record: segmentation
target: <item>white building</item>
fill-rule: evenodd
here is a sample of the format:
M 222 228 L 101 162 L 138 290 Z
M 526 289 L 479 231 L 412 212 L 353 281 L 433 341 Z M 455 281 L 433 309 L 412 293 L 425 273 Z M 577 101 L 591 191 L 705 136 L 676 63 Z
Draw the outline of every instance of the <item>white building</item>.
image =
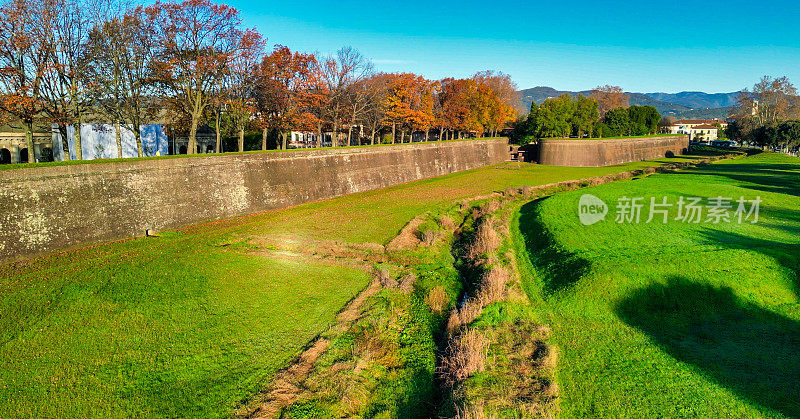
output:
M 673 124 L 667 127 L 668 133 L 675 134 L 682 134 L 689 135 L 691 141 L 695 141 L 701 139 L 706 142 L 718 139 L 719 129 L 725 129 L 728 125 L 727 121 L 703 119 L 694 120 L 684 119 L 675 121 Z

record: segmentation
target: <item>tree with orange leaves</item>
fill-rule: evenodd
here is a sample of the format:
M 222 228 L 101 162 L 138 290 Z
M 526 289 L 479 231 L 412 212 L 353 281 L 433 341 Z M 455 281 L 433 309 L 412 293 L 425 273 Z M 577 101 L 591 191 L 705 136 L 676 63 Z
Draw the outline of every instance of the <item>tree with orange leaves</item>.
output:
M 604 85 L 606 86 L 598 86 L 591 92 L 590 97 L 598 102 L 598 109 L 601 119 L 610 109 L 621 108 L 628 108 L 630 96 L 624 93 L 623 89 L 618 86 Z
M 483 128 L 479 119 L 480 103 L 478 83 L 473 79 L 455 79 L 449 78 L 441 81 L 441 90 L 439 95 L 442 123 L 443 127 L 450 131 L 450 140 L 457 136 L 461 138 L 465 132 L 480 132 Z
M 29 161 L 33 155 L 33 128 L 44 109 L 42 90 L 48 72 L 52 70 L 49 61 L 53 46 L 44 35 L 51 32 L 50 23 L 54 19 L 56 10 L 43 2 L 24 0 L 13 0 L 0 7 L 0 110 L 23 123 L 25 130 Z
M 155 65 L 159 83 L 168 94 L 164 99 L 171 102 L 171 108 L 183 114 L 189 122 L 189 153 L 197 153 L 196 134 L 205 109 L 209 105 L 214 88 L 223 82 L 229 72 L 231 63 L 248 49 L 247 33 L 240 29 L 241 21 L 237 10 L 226 5 L 213 3 L 208 0 L 185 0 L 179 3 L 165 3 L 157 2 L 144 10 L 156 24 L 156 33 L 160 50 Z
M 409 73 L 388 74 L 387 94 L 383 101 L 387 120 L 392 126 L 392 142 L 396 142 L 396 128 L 399 123 L 401 130 L 400 143 L 404 142 L 405 132 L 403 128 L 407 127 L 411 136 L 415 130 L 425 130 L 427 139 L 427 132 L 434 122 L 434 112 L 433 100 L 435 84 L 421 76 Z
M 321 120 L 314 115 L 313 109 L 318 108 L 319 99 L 313 91 L 315 87 L 313 71 L 316 61 L 313 54 L 304 54 L 297 52 L 293 52 L 285 46 L 277 45 L 272 53 L 264 57 L 256 71 L 255 84 L 255 95 L 259 118 L 263 128 L 262 148 L 266 150 L 266 134 L 268 129 L 274 129 L 281 135 L 281 148 L 286 148 L 286 136 L 284 131 L 294 127 L 310 131 L 321 126 Z

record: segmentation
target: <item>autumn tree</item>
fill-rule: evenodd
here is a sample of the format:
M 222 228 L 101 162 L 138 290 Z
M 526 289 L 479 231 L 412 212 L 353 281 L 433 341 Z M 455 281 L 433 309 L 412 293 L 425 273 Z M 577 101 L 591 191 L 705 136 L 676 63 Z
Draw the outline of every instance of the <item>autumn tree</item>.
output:
M 370 144 L 374 145 L 376 134 L 380 129 L 387 118 L 386 107 L 389 91 L 390 79 L 394 76 L 389 74 L 376 74 L 364 81 L 366 88 L 371 94 L 368 99 L 362 115 L 362 122 L 366 128 L 370 131 Z
M 373 70 L 372 63 L 352 47 L 345 47 L 337 51 L 335 55 L 328 57 L 320 62 L 318 72 L 328 94 L 327 101 L 326 118 L 332 125 L 333 136 L 332 141 L 334 146 L 339 144 L 339 130 L 343 120 L 350 112 L 349 101 L 354 98 L 349 94 L 352 86 L 368 78 Z
M 441 104 L 441 120 L 442 126 L 450 131 L 450 139 L 462 136 L 464 132 L 477 131 L 482 128 L 475 113 L 475 103 L 474 99 L 478 93 L 478 83 L 473 79 L 456 79 L 448 78 L 442 80 L 440 90 L 438 97 Z
M 609 110 L 617 108 L 628 108 L 630 96 L 624 92 L 622 88 L 618 86 L 604 85 L 606 86 L 598 86 L 591 92 L 590 97 L 598 102 L 598 109 L 601 117 L 605 115 Z
M 521 107 L 521 98 L 516 84 L 512 81 L 510 76 L 501 72 L 496 72 L 492 70 L 489 70 L 477 73 L 472 77 L 480 86 L 484 86 L 489 89 L 490 94 L 484 97 L 484 110 L 488 112 L 483 123 L 485 130 L 491 131 L 492 135 L 496 135 L 497 131 L 504 125 L 514 120 L 517 114 L 517 110 Z
M 63 141 L 67 141 L 66 126 L 71 125 L 74 131 L 73 135 L 76 157 L 80 161 L 83 157 L 81 127 L 87 115 L 94 105 L 93 86 L 94 81 L 89 76 L 90 57 L 89 46 L 89 34 L 94 22 L 102 18 L 106 6 L 102 0 L 51 0 L 54 7 L 58 9 L 50 34 L 46 35 L 52 37 L 53 47 L 50 57 L 51 70 L 46 75 L 43 92 L 47 100 L 45 110 L 53 121 L 58 124 Z
M 756 122 L 759 126 L 789 119 L 795 119 L 800 118 L 800 101 L 798 101 L 797 90 L 787 77 L 774 78 L 767 76 L 763 76 L 761 80 L 753 87 L 753 95 L 758 98 L 758 103 L 755 114 Z
M 263 56 L 263 49 L 265 41 L 256 30 L 247 30 L 242 34 L 240 49 L 228 61 L 229 68 L 224 79 L 227 92 L 227 110 L 235 131 L 238 136 L 238 151 L 244 151 L 244 133 L 253 116 L 257 111 L 254 83 L 256 77 L 255 73 L 258 65 Z
M 320 99 L 315 92 L 316 85 L 313 70 L 317 64 L 314 55 L 295 52 L 284 46 L 276 45 L 272 53 L 264 56 L 255 74 L 254 91 L 259 118 L 263 128 L 262 149 L 266 149 L 266 138 L 267 130 L 273 129 L 279 132 L 295 127 L 310 131 L 320 129 L 321 120 L 314 116 L 315 111 L 319 112 L 321 107 Z M 283 148 L 287 147 L 285 135 L 281 134 Z
M 189 141 L 189 153 L 197 153 L 196 134 L 204 112 L 211 100 L 214 88 L 224 81 L 232 62 L 247 48 L 247 38 L 240 28 L 240 18 L 237 10 L 226 5 L 212 3 L 208 0 L 186 0 L 179 3 L 165 3 L 157 2 L 153 5 L 145 8 L 145 12 L 155 24 L 155 34 L 159 51 L 156 57 L 155 66 L 158 81 L 166 94 L 165 99 L 171 102 L 172 108 L 185 115 L 188 121 Z
M 33 129 L 45 107 L 42 95 L 43 84 L 48 73 L 52 70 L 49 59 L 53 47 L 48 36 L 51 32 L 50 24 L 55 18 L 56 9 L 42 0 L 37 1 L 27 0 L 12 0 L 0 6 L 0 110 L 7 115 L 22 122 L 25 130 L 29 161 L 33 155 Z M 67 159 L 69 154 L 66 148 Z
M 411 142 L 414 130 L 425 130 L 427 138 L 427 132 L 434 122 L 433 107 L 434 84 L 430 81 L 421 76 L 409 73 L 402 73 L 388 75 L 387 92 L 384 102 L 387 122 L 392 125 L 392 141 L 395 142 L 397 126 L 400 126 L 401 135 L 400 142 L 404 142 L 405 136 L 405 128 L 408 128 Z

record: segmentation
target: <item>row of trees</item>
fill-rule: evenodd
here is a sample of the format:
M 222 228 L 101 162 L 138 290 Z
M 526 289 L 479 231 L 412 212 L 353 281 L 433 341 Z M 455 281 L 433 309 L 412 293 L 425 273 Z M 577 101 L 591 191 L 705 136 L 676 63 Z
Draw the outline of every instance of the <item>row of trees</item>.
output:
M 734 115 L 734 119 L 725 130 L 725 134 L 728 138 L 751 143 L 758 146 L 784 150 L 796 149 L 800 147 L 800 99 L 796 88 L 787 77 L 773 78 L 765 75 L 759 82 L 754 85 L 752 92 L 748 89 L 744 89 L 737 99 L 737 109 Z
M 6 0 L 0 7 L 0 117 L 22 124 L 32 150 L 32 134 L 37 126 L 57 125 L 68 158 L 67 127 L 87 122 L 114 123 L 119 153 L 123 128 L 134 132 L 140 157 L 143 153 L 139 130 L 144 124 L 165 122 L 187 135 L 189 153 L 197 149 L 197 129 L 205 123 L 217 130 L 217 152 L 224 135 L 237 135 L 239 151 L 244 148 L 245 131 L 262 131 L 262 148 L 267 148 L 267 133 L 276 132 L 285 148 L 287 130 L 316 131 L 318 142 L 324 132 L 332 132 L 334 145 L 347 145 L 364 141 L 373 142 L 381 131 L 391 131 L 393 142 L 422 131 L 427 139 L 433 127 L 441 138 L 497 132 L 516 116 L 517 88 L 507 75 L 486 70 L 468 79 L 429 80 L 417 75 L 376 73 L 370 61 L 353 48 L 343 48 L 331 56 L 297 52 L 280 45 L 268 52 L 266 39 L 254 29 L 243 28 L 237 9 L 207 0 L 189 0 L 126 8 L 112 0 Z M 82 159 L 80 130 L 74 130 L 76 158 Z M 369 133 L 368 139 L 359 137 L 364 130 Z
M 629 106 L 629 95 L 625 94 L 621 88 L 616 86 L 600 86 L 592 91 L 589 97 L 579 95 L 573 99 L 568 93 L 555 98 L 549 98 L 540 105 L 532 103 L 529 115 L 515 124 L 515 137 L 521 141 L 551 137 L 572 137 L 583 138 L 588 136 L 605 137 L 655 134 L 661 117 L 653 106 Z

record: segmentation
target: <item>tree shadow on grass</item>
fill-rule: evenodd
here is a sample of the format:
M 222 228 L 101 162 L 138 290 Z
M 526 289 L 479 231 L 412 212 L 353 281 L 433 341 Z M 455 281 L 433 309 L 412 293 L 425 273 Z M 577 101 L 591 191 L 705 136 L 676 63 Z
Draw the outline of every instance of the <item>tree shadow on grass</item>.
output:
M 520 213 L 520 230 L 523 235 L 528 256 L 531 262 L 543 278 L 543 290 L 546 295 L 551 295 L 569 289 L 591 270 L 591 262 L 573 253 L 567 251 L 560 247 L 547 227 L 541 220 L 536 209 L 541 200 L 534 200 L 522 206 Z
M 800 417 L 800 323 L 740 299 L 727 287 L 720 288 L 694 282 L 676 276 L 664 284 L 655 284 L 634 292 L 617 305 L 616 313 L 623 321 L 647 334 L 666 352 L 681 362 L 693 365 L 743 398 L 761 406 L 787 416 Z
M 704 228 L 699 234 L 706 244 L 725 247 L 731 249 L 741 249 L 758 252 L 775 260 L 782 266 L 788 269 L 792 276 L 793 291 L 800 298 L 800 243 L 791 243 L 775 240 L 763 239 L 737 233 Z M 777 230 L 782 230 L 790 233 L 798 231 L 797 226 L 768 224 L 766 227 Z
M 691 174 L 719 176 L 750 184 L 741 186 L 746 188 L 765 192 L 780 193 L 796 196 L 800 196 L 800 159 L 798 165 L 784 164 L 753 163 L 714 165 L 702 165 L 695 168 L 682 171 L 681 174 Z

